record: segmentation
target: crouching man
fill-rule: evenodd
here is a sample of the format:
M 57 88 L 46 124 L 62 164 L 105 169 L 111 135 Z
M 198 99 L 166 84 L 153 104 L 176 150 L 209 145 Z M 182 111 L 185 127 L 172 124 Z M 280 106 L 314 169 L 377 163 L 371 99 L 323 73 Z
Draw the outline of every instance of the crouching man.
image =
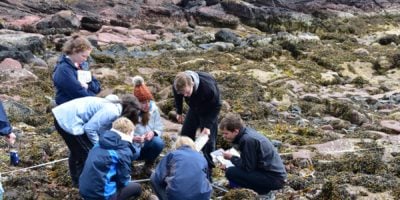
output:
M 277 190 L 283 188 L 287 174 L 283 163 L 278 153 L 269 140 L 255 130 L 245 126 L 239 115 L 229 113 L 220 121 L 219 128 L 222 133 L 225 140 L 239 146 L 240 156 L 241 157 L 235 156 L 228 152 L 224 152 L 224 158 L 229 160 L 235 165 L 232 167 L 226 168 L 226 176 L 230 183 L 233 185 L 254 190 L 261 195 L 269 193 L 272 190 Z

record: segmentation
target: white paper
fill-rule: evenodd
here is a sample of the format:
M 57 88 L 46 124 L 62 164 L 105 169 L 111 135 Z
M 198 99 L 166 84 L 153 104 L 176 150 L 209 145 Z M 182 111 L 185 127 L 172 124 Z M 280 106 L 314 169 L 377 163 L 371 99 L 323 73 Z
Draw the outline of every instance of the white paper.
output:
M 234 165 L 231 161 L 224 158 L 223 155 L 224 150 L 223 149 L 219 149 L 217 150 L 210 153 L 210 154 L 212 158 L 214 163 L 217 164 L 219 163 L 220 164 L 224 165 L 226 168 L 234 166 Z M 226 151 L 230 152 L 233 156 L 237 156 L 240 157 L 240 155 L 239 153 L 236 149 L 232 148 Z
M 197 137 L 194 143 L 195 143 L 195 144 L 196 149 L 199 153 L 201 150 L 207 142 L 209 139 L 208 135 L 202 134 L 201 135 Z
M 92 81 L 92 76 L 90 71 L 82 70 L 78 70 L 77 72 L 78 80 L 79 82 L 84 83 L 88 83 Z

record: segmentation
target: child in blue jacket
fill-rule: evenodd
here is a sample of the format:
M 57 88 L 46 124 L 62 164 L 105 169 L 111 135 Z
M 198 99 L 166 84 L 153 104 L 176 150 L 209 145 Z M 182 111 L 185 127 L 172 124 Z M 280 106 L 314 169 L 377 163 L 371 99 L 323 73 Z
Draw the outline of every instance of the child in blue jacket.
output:
M 121 200 L 140 196 L 141 192 L 141 188 L 139 184 L 131 181 L 131 164 L 139 155 L 133 147 L 132 142 L 134 126 L 130 120 L 124 117 L 120 117 L 114 122 L 111 130 L 106 132 L 100 136 L 100 140 L 90 151 L 79 181 L 79 190 L 81 195 L 85 200 L 94 199 L 98 200 L 103 199 Z

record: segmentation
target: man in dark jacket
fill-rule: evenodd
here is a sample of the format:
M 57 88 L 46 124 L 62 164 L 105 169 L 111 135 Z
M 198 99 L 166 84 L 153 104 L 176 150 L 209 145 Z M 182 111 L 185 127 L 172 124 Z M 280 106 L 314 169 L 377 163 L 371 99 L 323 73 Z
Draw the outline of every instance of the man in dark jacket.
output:
M 196 131 L 199 127 L 201 130 L 201 134 L 209 135 L 209 139 L 202 150 L 209 166 L 209 178 L 211 181 L 211 172 L 214 165 L 210 153 L 215 150 L 216 140 L 218 128 L 218 122 L 217 124 L 218 117 L 221 107 L 221 102 L 219 89 L 216 81 L 210 74 L 203 72 L 186 71 L 178 73 L 174 80 L 173 91 L 177 113 L 177 119 L 181 124 L 184 120 L 183 126 L 181 131 L 181 135 L 190 137 L 192 140 L 196 140 Z M 188 103 L 189 109 L 185 118 L 182 116 L 183 108 L 183 98 Z
M 133 148 L 132 142 L 134 126 L 130 120 L 122 116 L 113 123 L 113 129 L 102 134 L 99 141 L 90 151 L 83 170 L 79 180 L 79 189 L 80 193 L 85 200 L 93 199 L 116 199 L 121 200 L 140 196 L 141 192 L 141 188 L 139 184 L 131 181 L 131 167 L 132 161 L 136 159 L 140 154 Z
M 234 184 L 240 187 L 249 188 L 260 194 L 266 194 L 273 190 L 281 189 L 284 185 L 287 174 L 283 163 L 279 155 L 276 150 L 268 139 L 253 129 L 245 127 L 239 115 L 229 113 L 221 121 L 219 126 L 225 140 L 239 146 L 240 157 L 232 155 L 229 151 L 224 152 L 224 158 L 229 160 L 235 165 L 226 169 L 226 176 L 230 183 Z
M 1 136 L 5 136 L 7 143 L 10 143 L 8 144 L 13 145 L 16 139 L 16 137 L 14 133 L 12 132 L 12 128 L 9 121 L 3 106 L 2 102 L 0 100 L 0 134 Z

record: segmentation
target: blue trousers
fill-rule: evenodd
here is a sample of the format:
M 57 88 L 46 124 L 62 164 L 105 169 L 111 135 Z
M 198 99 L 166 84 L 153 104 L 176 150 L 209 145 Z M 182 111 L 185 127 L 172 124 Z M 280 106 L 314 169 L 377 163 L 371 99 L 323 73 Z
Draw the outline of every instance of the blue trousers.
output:
M 154 136 L 152 140 L 148 141 L 145 142 L 143 146 L 140 150 L 140 155 L 138 159 L 136 160 L 143 160 L 149 162 L 153 162 L 159 156 L 163 149 L 165 145 L 163 140 L 158 136 Z

